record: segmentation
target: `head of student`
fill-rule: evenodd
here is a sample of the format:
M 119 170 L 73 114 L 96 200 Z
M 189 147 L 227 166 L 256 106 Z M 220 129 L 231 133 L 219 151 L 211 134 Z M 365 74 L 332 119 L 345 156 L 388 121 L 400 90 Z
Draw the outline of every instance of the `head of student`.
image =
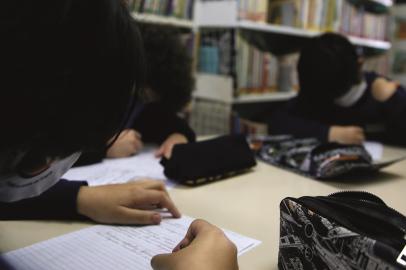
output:
M 190 100 L 194 84 L 194 80 L 192 66 L 192 60 L 186 47 L 182 40 L 181 32 L 175 28 L 167 26 L 144 24 L 139 24 L 140 30 L 142 35 L 145 49 L 147 74 L 145 83 L 146 87 L 146 99 L 150 101 L 160 102 L 160 106 L 164 106 L 169 110 L 177 112 L 181 111 Z
M 347 38 L 341 35 L 333 33 L 327 33 L 322 35 L 312 38 L 302 48 L 298 65 L 298 72 L 300 88 L 299 97 L 300 103 L 314 108 L 321 108 L 330 106 L 336 99 L 344 95 L 350 90 L 352 86 L 361 83 L 361 66 L 356 49 Z
M 0 190 L 4 187 L 5 176 L 18 175 L 24 173 L 37 172 L 56 161 L 67 159 L 71 164 L 73 154 L 85 150 L 89 151 L 105 146 L 109 139 L 121 129 L 143 77 L 143 47 L 138 30 L 130 15 L 125 1 L 115 0 L 47 0 L 35 1 L 23 0 L 19 1 L 5 0 L 0 5 L 0 34 L 2 41 L 0 45 L 0 89 L 0 127 Z M 18 197 L 33 196 L 25 193 Z M 63 168 L 70 167 L 65 161 Z

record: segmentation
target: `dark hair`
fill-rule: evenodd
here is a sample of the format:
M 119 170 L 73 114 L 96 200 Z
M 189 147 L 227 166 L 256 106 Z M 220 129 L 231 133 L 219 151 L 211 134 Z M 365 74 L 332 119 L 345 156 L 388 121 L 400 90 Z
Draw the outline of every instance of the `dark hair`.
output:
M 356 49 L 347 38 L 341 35 L 332 33 L 327 33 L 320 36 L 312 38 L 305 45 L 301 51 L 298 67 L 299 82 L 300 86 L 299 99 L 299 103 L 304 106 L 315 106 L 319 108 L 331 105 L 334 99 L 343 95 L 355 84 L 359 83 L 361 79 L 360 64 L 359 65 Z
M 121 130 L 137 90 L 141 85 L 143 74 L 143 50 L 140 35 L 124 1 L 116 0 L 42 0 L 38 1 L 22 0 L 4 0 L 0 5 L 0 34 L 1 38 L 0 53 L 0 125 L 2 131 L 0 135 L 0 150 L 1 154 L 18 151 L 28 153 L 36 153 L 37 159 L 65 157 L 77 151 L 98 149 L 106 144 L 111 137 Z
M 192 60 L 185 45 L 182 43 L 180 31 L 174 28 L 166 26 L 154 25 L 140 24 L 140 30 L 143 37 L 146 56 L 147 73 L 146 86 L 148 91 L 152 91 L 162 105 L 173 111 L 179 112 L 190 100 L 192 91 L 194 87 L 194 79 L 192 73 Z

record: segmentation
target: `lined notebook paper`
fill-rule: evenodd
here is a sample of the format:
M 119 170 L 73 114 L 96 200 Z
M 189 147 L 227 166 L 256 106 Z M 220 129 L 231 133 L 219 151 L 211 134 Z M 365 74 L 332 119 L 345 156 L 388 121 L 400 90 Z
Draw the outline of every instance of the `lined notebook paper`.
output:
M 3 255 L 3 259 L 10 264 L 17 270 L 107 270 L 140 270 L 151 269 L 150 260 L 155 254 L 169 253 L 184 237 L 193 218 L 185 216 L 179 219 L 166 219 L 158 226 L 145 226 L 141 227 L 97 225 L 65 235 L 32 245 L 28 247 L 9 252 Z M 229 239 L 235 243 L 238 249 L 239 256 L 259 245 L 260 241 L 229 231 L 224 230 Z

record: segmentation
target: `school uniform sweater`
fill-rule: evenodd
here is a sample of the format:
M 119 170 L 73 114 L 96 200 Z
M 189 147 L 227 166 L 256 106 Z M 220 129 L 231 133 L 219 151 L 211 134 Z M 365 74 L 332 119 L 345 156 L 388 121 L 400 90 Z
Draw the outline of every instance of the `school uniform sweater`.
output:
M 378 140 L 389 143 L 402 144 L 406 144 L 406 91 L 404 87 L 400 86 L 393 96 L 385 102 L 379 102 L 373 98 L 371 88 L 374 81 L 381 76 L 372 72 L 364 73 L 367 88 L 362 97 L 352 107 L 342 107 L 334 104 L 324 111 L 320 113 L 310 106 L 303 108 L 299 108 L 298 103 L 298 99 L 294 98 L 287 103 L 285 107 L 273 113 L 270 118 L 268 124 L 268 130 L 270 134 L 290 134 L 300 138 L 307 137 L 315 137 L 322 141 L 328 141 L 329 130 L 331 126 L 335 125 L 346 126 L 353 125 L 363 127 L 367 135 L 367 139 Z
M 88 218 L 77 213 L 77 197 L 80 187 L 88 184 L 84 181 L 75 181 L 61 180 L 40 196 L 11 203 L 0 203 L 0 220 L 34 220 L 42 219 L 65 220 L 80 220 Z M 196 138 L 195 134 L 185 121 L 172 112 L 166 109 L 158 103 L 152 103 L 142 107 L 136 115 L 133 122 L 126 126 L 135 129 L 141 133 L 144 142 L 162 143 L 170 134 L 177 133 L 183 134 L 189 141 L 193 142 Z M 80 159 L 78 164 L 83 165 L 100 162 L 105 156 L 106 152 L 102 150 L 98 152 L 87 153 Z
M 184 119 L 180 118 L 176 113 L 168 109 L 160 103 L 150 103 L 135 109 L 135 116 L 130 118 L 129 123 L 125 126 L 128 128 L 134 129 L 142 135 L 142 141 L 146 143 L 151 143 L 162 144 L 172 133 L 179 133 L 185 136 L 189 142 L 194 142 L 196 139 L 196 135 Z M 97 152 L 87 152 L 81 155 L 81 156 L 74 166 L 82 166 L 101 162 L 106 157 L 106 148 Z

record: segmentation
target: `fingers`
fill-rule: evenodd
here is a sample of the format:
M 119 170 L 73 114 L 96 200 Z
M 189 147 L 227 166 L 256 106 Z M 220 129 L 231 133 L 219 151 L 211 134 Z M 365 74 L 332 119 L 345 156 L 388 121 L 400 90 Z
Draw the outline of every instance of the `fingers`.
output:
M 160 224 L 162 218 L 160 214 L 154 211 L 149 211 L 129 208 L 122 206 L 117 209 L 118 210 L 114 219 L 115 223 L 124 224 L 129 224 L 148 225 L 152 224 L 156 225 Z
M 184 238 L 173 250 L 173 252 L 176 252 L 190 245 L 190 243 L 200 234 L 205 232 L 203 231 L 214 230 L 219 230 L 218 228 L 205 221 L 200 219 L 195 219 L 191 224 Z
M 140 194 L 139 190 L 135 190 L 133 205 L 135 207 L 142 206 L 142 207 L 154 205 L 158 208 L 165 208 L 171 213 L 173 217 L 178 218 L 181 216 L 181 215 L 174 203 L 166 192 L 163 191 L 146 189 L 141 193 L 143 194 Z
M 140 140 L 142 139 L 142 135 L 137 131 L 135 130 L 131 130 L 133 131 L 136 138 Z
M 136 131 L 131 129 L 127 131 L 126 136 L 129 143 L 131 144 L 132 148 L 132 154 L 136 154 L 135 153 L 143 148 L 143 144 L 141 138 L 141 134 Z
M 161 158 L 164 154 L 165 150 L 165 145 L 162 145 L 155 153 L 155 157 L 157 158 Z
M 163 155 L 168 159 L 170 159 L 172 154 L 172 150 L 174 146 L 174 144 L 172 144 L 168 145 L 164 150 L 164 152 Z
M 151 260 L 151 265 L 154 270 L 159 270 L 172 269 L 172 267 L 171 265 L 173 260 L 171 259 L 173 255 L 169 254 L 162 254 L 154 256 Z
M 357 144 L 362 144 L 365 140 L 365 136 L 364 129 L 360 127 L 352 127 L 351 126 L 353 135 L 352 138 L 352 143 Z
M 151 189 L 163 191 L 168 194 L 166 187 L 164 182 L 160 180 L 142 180 L 144 181 L 139 181 L 135 183 L 136 185 L 146 189 Z

